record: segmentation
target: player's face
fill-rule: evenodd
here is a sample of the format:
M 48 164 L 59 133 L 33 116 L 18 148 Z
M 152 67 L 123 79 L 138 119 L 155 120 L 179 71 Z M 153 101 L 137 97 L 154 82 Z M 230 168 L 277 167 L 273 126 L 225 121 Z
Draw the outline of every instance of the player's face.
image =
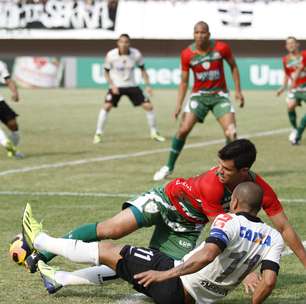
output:
M 243 169 L 238 170 L 235 166 L 234 161 L 232 160 L 225 160 L 219 159 L 218 162 L 218 176 L 221 183 L 228 184 L 235 184 L 235 183 L 240 181 L 243 173 Z
M 130 46 L 130 40 L 126 37 L 120 37 L 117 43 L 117 45 L 119 49 L 120 53 L 126 54 L 127 52 L 128 54 L 128 50 Z
M 286 44 L 286 48 L 289 53 L 293 53 L 297 51 L 298 51 L 298 46 L 299 48 L 298 42 L 294 39 L 287 39 Z
M 197 46 L 201 46 L 208 43 L 210 37 L 210 33 L 207 27 L 202 24 L 199 24 L 195 26 L 194 31 L 194 39 Z

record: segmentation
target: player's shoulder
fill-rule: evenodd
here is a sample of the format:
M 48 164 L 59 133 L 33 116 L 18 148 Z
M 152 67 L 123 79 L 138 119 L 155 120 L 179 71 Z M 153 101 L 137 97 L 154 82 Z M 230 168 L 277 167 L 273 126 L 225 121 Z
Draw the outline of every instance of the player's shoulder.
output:
M 271 245 L 284 245 L 284 241 L 282 236 L 279 231 L 274 228 L 271 226 L 265 223 L 263 224 L 267 227 L 266 228 L 270 230 L 269 234 L 271 237 Z
M 193 43 L 189 45 L 183 49 L 182 48 L 181 55 L 183 57 L 192 57 L 195 53 L 196 49 L 195 48 L 195 44 Z
M 114 48 L 110 50 L 106 53 L 106 57 L 110 58 L 113 57 L 118 56 L 119 54 L 118 48 Z
M 303 58 L 306 58 L 306 50 L 302 50 L 301 53 Z
M 142 54 L 140 50 L 139 49 L 130 47 L 129 50 L 130 54 L 134 55 L 138 55 L 138 56 Z
M 219 40 L 212 40 L 211 42 L 213 46 L 214 49 L 219 50 L 223 50 L 230 49 L 230 48 L 229 44 L 223 41 Z
M 206 185 L 210 186 L 210 188 L 214 188 L 215 187 L 224 189 L 224 184 L 222 184 L 218 176 L 218 167 L 212 167 L 211 169 L 199 175 L 200 178 L 202 183 Z
M 249 173 L 255 183 L 259 185 L 265 192 L 265 190 L 269 190 L 271 189 L 272 191 L 272 188 L 264 178 L 259 174 L 254 172 L 255 171 L 250 171 Z

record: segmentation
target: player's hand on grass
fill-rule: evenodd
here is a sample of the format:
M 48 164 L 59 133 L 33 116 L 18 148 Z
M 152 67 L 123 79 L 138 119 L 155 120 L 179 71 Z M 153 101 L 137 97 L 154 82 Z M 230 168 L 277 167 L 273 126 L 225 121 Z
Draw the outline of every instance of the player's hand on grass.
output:
M 235 94 L 235 98 L 239 103 L 239 107 L 242 108 L 244 107 L 244 101 L 245 103 L 244 97 L 241 91 L 237 91 Z
M 19 100 L 19 94 L 17 93 L 13 93 L 11 97 L 11 98 L 14 102 L 18 102 Z
M 119 95 L 119 90 L 117 86 L 113 85 L 111 88 L 113 94 L 115 95 Z
M 253 293 L 254 293 L 256 287 L 261 279 L 261 278 L 257 273 L 253 272 L 249 274 L 248 274 L 243 281 L 244 289 L 246 294 Z
M 151 270 L 144 272 L 134 275 L 134 279 L 136 279 L 137 280 L 139 285 L 143 285 L 145 288 L 149 286 L 151 284 L 155 282 L 161 282 L 165 280 L 166 279 L 163 272 L 159 271 L 156 271 Z

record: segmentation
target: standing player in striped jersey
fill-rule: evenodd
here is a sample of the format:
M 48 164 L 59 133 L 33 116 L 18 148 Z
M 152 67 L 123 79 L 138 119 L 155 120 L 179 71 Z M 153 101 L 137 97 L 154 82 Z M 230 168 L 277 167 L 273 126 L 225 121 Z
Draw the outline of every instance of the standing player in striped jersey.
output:
M 222 128 L 227 142 L 235 140 L 237 136 L 236 131 L 236 125 L 234 108 L 229 98 L 225 79 L 223 61 L 224 59 L 230 66 L 235 86 L 235 97 L 239 102 L 241 108 L 244 104 L 244 98 L 241 91 L 239 71 L 230 47 L 226 43 L 210 39 L 209 25 L 201 20 L 194 26 L 194 43 L 190 46 L 182 51 L 181 56 L 181 67 L 182 71 L 181 82 L 179 86 L 176 108 L 174 114 L 175 120 L 179 116 L 188 87 L 190 68 L 193 72 L 195 81 L 193 86 L 192 93 L 185 107 L 180 126 L 172 141 L 171 149 L 168 159 L 167 164 L 154 174 L 153 180 L 158 181 L 163 179 L 170 175 L 174 169 L 176 161 L 184 146 L 187 137 L 197 122 L 202 123 L 209 112 L 212 111 Z
M 199 247 L 183 257 L 183 261 L 175 261 L 159 251 L 148 248 L 136 247 L 128 245 L 123 246 L 104 241 L 89 244 L 81 241 L 56 238 L 51 237 L 42 231 L 42 226 L 28 213 L 23 223 L 25 231 L 31 231 L 28 236 L 29 246 L 38 250 L 46 250 L 65 257 L 75 262 L 89 263 L 98 265 L 102 264 L 108 266 L 115 271 L 119 277 L 131 283 L 136 290 L 152 297 L 155 303 L 164 304 L 169 303 L 184 304 L 197 302 L 204 304 L 213 303 L 222 299 L 235 288 L 248 274 L 261 264 L 262 279 L 257 286 L 252 297 L 252 304 L 262 303 L 271 293 L 276 283 L 284 242 L 279 232 L 264 223 L 257 217 L 263 198 L 263 191 L 260 186 L 252 182 L 243 182 L 236 187 L 231 198 L 230 208 L 231 212 L 217 216 L 212 225 L 209 236 Z M 46 286 L 59 284 L 64 275 L 77 278 L 79 273 L 69 273 L 57 270 L 39 260 L 38 266 Z
M 296 107 L 301 105 L 302 101 L 306 102 L 306 50 L 300 51 L 299 48 L 299 43 L 295 37 L 288 37 L 286 41 L 286 47 L 288 54 L 282 58 L 284 73 L 285 73 L 283 86 L 277 91 L 277 96 L 280 96 L 287 88 L 290 80 L 291 84 L 287 96 L 287 105 L 289 121 L 293 129 L 289 136 L 289 141 L 294 145 L 299 144 L 303 132 L 306 127 L 306 116 L 305 114 L 301 120 L 300 125 L 297 124 L 297 120 Z
M 145 110 L 150 131 L 151 138 L 162 143 L 166 139 L 160 135 L 157 130 L 155 113 L 151 102 L 136 83 L 135 76 L 135 68 L 139 67 L 141 71 L 146 87 L 148 95 L 152 95 L 152 89 L 150 86 L 149 77 L 146 71 L 142 55 L 138 49 L 130 47 L 130 37 L 126 34 L 121 34 L 117 42 L 117 47 L 109 51 L 106 56 L 104 68 L 105 70 L 105 77 L 109 86 L 104 105 L 100 111 L 98 117 L 96 131 L 93 142 L 95 144 L 102 142 L 102 136 L 110 110 L 114 107 L 117 107 L 122 96 L 127 96 L 133 104 L 135 106 L 141 106 Z
M 7 151 L 8 158 L 9 157 L 23 158 L 23 154 L 17 151 L 16 147 L 19 143 L 20 139 L 19 128 L 17 122 L 17 115 L 10 107 L 5 101 L 3 96 L 0 95 L 0 119 L 3 124 L 9 129 L 11 133 L 8 138 L 4 131 L 0 127 L 0 143 Z M 11 92 L 11 97 L 14 102 L 19 102 L 19 96 L 17 88 L 15 82 L 11 78 L 6 65 L 4 62 L 0 61 L 0 82 L 6 84 Z

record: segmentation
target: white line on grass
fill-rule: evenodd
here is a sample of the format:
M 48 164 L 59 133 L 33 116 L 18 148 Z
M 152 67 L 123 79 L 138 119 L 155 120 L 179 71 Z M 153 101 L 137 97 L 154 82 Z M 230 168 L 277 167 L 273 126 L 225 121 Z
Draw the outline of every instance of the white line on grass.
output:
M 17 191 L 0 191 L 0 196 L 61 196 L 82 197 L 120 197 L 127 198 L 139 195 L 139 193 L 117 193 L 97 192 L 70 192 L 66 191 L 62 192 L 57 192 L 51 191 L 43 192 L 33 191 L 35 192 Z M 281 202 L 290 203 L 296 202 L 299 203 L 306 203 L 306 198 L 281 198 L 280 200 Z
M 167 148 L 160 148 L 162 149 L 148 150 L 132 153 L 113 155 L 101 157 L 93 158 L 62 162 L 50 164 L 45 164 L 37 166 L 27 167 L 15 169 L 8 170 L 0 172 L 0 176 L 3 176 L 15 174 L 36 171 L 38 170 L 60 168 L 68 166 L 74 166 L 86 164 L 90 163 L 107 161 L 112 160 L 117 160 L 144 156 L 161 153 L 167 152 L 171 149 Z M 289 131 L 291 129 L 285 128 L 287 129 L 282 129 L 258 132 L 251 134 L 247 134 L 241 135 L 242 138 L 246 138 L 263 137 L 277 134 L 281 134 Z M 218 139 L 205 142 L 190 144 L 186 145 L 183 149 L 189 149 L 203 147 L 217 144 L 224 143 L 224 139 Z

